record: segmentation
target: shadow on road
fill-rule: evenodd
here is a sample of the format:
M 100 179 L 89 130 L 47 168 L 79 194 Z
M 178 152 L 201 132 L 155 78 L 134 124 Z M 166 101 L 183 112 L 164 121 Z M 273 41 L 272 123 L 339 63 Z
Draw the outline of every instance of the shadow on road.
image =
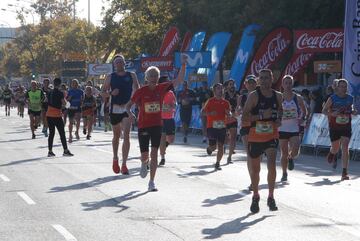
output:
M 74 190 L 79 190 L 94 187 L 98 186 L 105 183 L 117 180 L 125 179 L 130 178 L 137 175 L 117 175 L 115 176 L 111 176 L 94 179 L 94 180 L 86 182 L 61 187 L 61 186 L 51 188 L 51 190 L 47 193 L 51 193 L 60 192 Z M 131 173 L 134 172 L 133 170 Z
M 19 142 L 32 140 L 32 138 L 24 138 L 22 139 L 18 139 L 6 140 L 0 141 L 0 143 L 4 143 Z
M 217 205 L 226 205 L 228 204 L 238 202 L 243 200 L 241 199 L 245 196 L 243 194 L 238 193 L 234 194 L 217 197 L 214 199 L 205 199 L 203 202 L 203 207 L 211 207 Z
M 206 239 L 217 239 L 222 237 L 223 235 L 228 234 L 236 234 L 241 232 L 260 222 L 265 220 L 265 219 L 274 216 L 272 215 L 266 215 L 252 221 L 246 222 L 242 222 L 251 216 L 253 216 L 254 215 L 250 213 L 246 215 L 246 216 L 238 218 L 229 222 L 224 223 L 219 226 L 215 228 L 210 228 L 204 229 L 203 228 L 202 233 L 207 236 L 203 237 Z
M 332 181 L 328 178 L 323 178 L 323 180 L 312 183 L 306 183 L 306 184 L 314 186 L 327 186 L 337 184 L 341 182 L 340 178 L 339 176 L 339 180 L 333 181 Z
M 121 203 L 140 197 L 144 195 L 149 192 L 145 192 L 139 193 L 139 191 L 132 191 L 122 196 L 111 198 L 102 201 L 96 202 L 97 201 L 91 202 L 85 202 L 80 204 L 84 207 L 84 211 L 92 211 L 100 209 L 105 207 L 109 207 L 120 208 L 120 210 L 116 212 L 121 212 L 126 210 L 129 209 L 129 206 L 124 205 Z
M 27 159 L 14 161 L 4 164 L 0 165 L 1 166 L 10 166 L 15 165 L 22 164 L 26 163 L 40 160 L 43 160 L 47 157 L 39 157 L 35 158 Z

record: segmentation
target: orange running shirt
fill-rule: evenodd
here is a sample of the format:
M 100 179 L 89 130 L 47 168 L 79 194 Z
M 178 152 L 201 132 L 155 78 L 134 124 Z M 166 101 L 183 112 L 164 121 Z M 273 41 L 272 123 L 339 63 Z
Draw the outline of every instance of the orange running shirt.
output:
M 226 122 L 225 124 L 226 118 L 226 113 L 230 111 L 230 104 L 227 100 L 223 99 L 224 98 L 219 99 L 215 97 L 211 97 L 205 104 L 203 108 L 206 113 L 207 117 L 207 128 L 218 128 L 216 129 L 226 128 Z

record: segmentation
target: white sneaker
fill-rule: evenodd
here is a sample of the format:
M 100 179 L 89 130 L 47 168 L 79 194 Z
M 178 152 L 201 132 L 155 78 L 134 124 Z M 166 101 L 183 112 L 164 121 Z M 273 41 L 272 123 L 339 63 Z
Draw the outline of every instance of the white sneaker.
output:
M 152 181 L 150 180 L 148 184 L 148 191 L 151 192 L 155 192 L 159 190 L 155 187 L 155 185 L 154 181 Z
M 148 170 L 148 162 L 141 162 L 140 176 L 143 178 L 145 178 L 147 176 Z

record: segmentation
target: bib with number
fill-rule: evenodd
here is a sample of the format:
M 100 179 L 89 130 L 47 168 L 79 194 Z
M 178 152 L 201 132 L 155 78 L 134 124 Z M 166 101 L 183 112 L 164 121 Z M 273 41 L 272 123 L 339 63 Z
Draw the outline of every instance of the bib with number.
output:
M 145 112 L 148 113 L 156 113 L 160 112 L 161 108 L 160 107 L 160 103 L 158 102 L 149 102 L 145 103 Z
M 225 122 L 223 121 L 213 121 L 213 128 L 220 129 L 225 128 Z
M 297 110 L 295 109 L 285 109 L 283 112 L 283 118 L 286 119 L 293 119 L 297 118 Z
M 256 133 L 259 134 L 272 134 L 274 131 L 273 127 L 273 123 L 271 122 L 261 121 L 257 121 L 256 124 Z
M 341 116 L 337 116 L 336 119 L 336 123 L 338 124 L 345 125 L 343 124 L 348 124 L 350 120 L 349 116 L 345 115 L 339 115 Z

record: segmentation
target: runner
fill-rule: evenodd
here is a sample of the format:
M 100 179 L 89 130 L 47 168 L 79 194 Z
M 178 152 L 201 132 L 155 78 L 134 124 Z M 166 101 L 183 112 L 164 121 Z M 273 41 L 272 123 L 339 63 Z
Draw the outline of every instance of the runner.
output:
M 237 102 L 239 97 L 237 93 L 236 92 L 235 81 L 231 79 L 227 81 L 227 90 L 225 93 L 225 100 L 226 100 L 230 103 L 232 116 L 228 117 L 226 121 L 226 127 L 228 135 L 228 138 L 229 152 L 227 160 L 227 164 L 229 164 L 233 163 L 232 160 L 232 156 L 234 153 L 236 146 L 237 130 L 238 124 L 236 116 L 236 112 Z
M 281 154 L 282 176 L 281 181 L 285 183 L 288 179 L 287 169 L 292 170 L 294 169 L 294 159 L 298 157 L 300 149 L 300 136 L 299 138 L 300 126 L 303 118 L 303 114 L 307 115 L 307 111 L 302 97 L 293 92 L 292 87 L 293 89 L 294 82 L 293 77 L 289 75 L 285 75 L 282 80 L 283 94 L 283 103 L 282 101 L 283 114 L 281 124 L 279 128 L 279 139 Z
M 208 88 L 208 84 L 207 81 L 205 81 L 203 82 L 198 94 L 199 100 L 200 109 L 203 108 L 203 107 L 209 98 L 213 95 L 211 90 Z M 202 143 L 206 143 L 207 141 L 207 129 L 206 127 L 207 119 L 205 115 L 202 115 L 201 117 L 202 129 L 203 138 Z
M 68 112 L 67 107 L 68 103 L 71 104 L 66 100 L 67 98 L 68 90 L 67 85 L 63 83 L 64 84 L 61 84 L 60 90 L 61 90 L 64 96 L 65 103 L 66 104 L 62 106 L 62 114 L 64 125 L 65 127 L 66 125 L 67 118 Z
M 238 100 L 238 111 L 239 113 L 243 113 L 243 111 L 248 95 L 256 89 L 257 82 L 256 80 L 256 76 L 254 75 L 248 75 L 245 79 L 244 85 L 247 91 L 247 93 L 240 96 Z M 251 176 L 251 168 L 250 158 L 248 152 L 248 135 L 250 130 L 251 124 L 251 122 L 247 122 L 242 120 L 241 123 L 240 135 L 242 139 L 243 144 L 247 154 L 247 166 L 249 174 L 250 178 Z M 250 183 L 249 188 L 249 190 L 252 191 L 252 188 Z
M 113 62 L 115 68 L 115 72 L 108 76 L 104 85 L 103 90 L 104 98 L 111 96 L 110 101 L 110 120 L 113 131 L 112 148 L 113 146 L 113 170 L 116 174 L 120 172 L 124 175 L 130 175 L 126 163 L 128 157 L 130 146 L 130 135 L 131 123 L 125 107 L 126 103 L 128 103 L 134 91 L 136 91 L 139 87 L 139 83 L 136 74 L 132 72 L 125 71 L 125 58 L 121 55 L 115 55 Z M 119 161 L 118 155 L 119 141 L 123 131 L 122 160 L 122 165 L 120 170 L 118 159 Z
M 32 134 L 32 139 L 36 139 L 35 130 L 39 126 L 41 111 L 41 105 L 44 98 L 44 96 L 43 92 L 39 89 L 38 89 L 36 81 L 31 81 L 31 88 L 26 94 L 26 98 L 28 105 L 28 112 L 30 120 L 30 127 Z
M 48 127 L 46 115 L 47 110 L 48 106 L 48 103 L 47 96 L 50 90 L 49 86 L 50 82 L 50 80 L 46 78 L 46 79 L 43 80 L 43 84 L 42 91 L 45 97 L 42 103 L 41 114 L 41 118 L 43 125 L 42 134 L 43 132 L 46 138 L 48 136 L 48 132 L 47 131 Z
M 278 210 L 274 197 L 274 192 L 276 176 L 276 155 L 278 143 L 278 127 L 281 123 L 282 107 L 280 103 L 282 102 L 282 94 L 276 91 L 271 88 L 273 77 L 272 71 L 268 69 L 262 69 L 259 73 L 259 77 L 258 81 L 259 87 L 249 95 L 243 110 L 242 120 L 246 122 L 251 122 L 251 126 L 248 138 L 248 153 L 250 158 L 251 168 L 251 177 L 253 193 L 252 202 L 250 209 L 253 214 L 259 212 L 259 202 L 260 198 L 259 193 L 259 179 L 261 155 L 265 153 L 267 158 L 269 195 L 267 201 L 270 211 L 274 211 Z
M 79 87 L 79 83 L 77 79 L 73 79 L 71 83 L 71 87 L 67 95 L 67 100 L 70 102 L 70 106 L 68 110 L 69 122 L 69 143 L 72 143 L 73 138 L 72 133 L 74 122 L 75 121 L 76 126 L 75 135 L 77 140 L 81 139 L 80 138 L 79 133 L 81 114 L 81 107 L 83 100 L 84 96 L 83 92 Z
M 193 90 L 188 88 L 188 83 L 185 81 L 183 84 L 183 90 L 179 93 L 178 97 L 178 101 L 180 105 L 180 117 L 182 125 L 183 133 L 184 137 L 183 138 L 183 142 L 187 144 L 187 138 L 191 121 L 192 115 L 192 105 L 195 98 L 195 94 Z
M 55 77 L 54 82 L 54 90 L 49 90 L 47 98 L 48 98 L 48 106 L 46 114 L 47 122 L 49 126 L 48 149 L 48 157 L 56 156 L 52 150 L 53 146 L 53 141 L 55 133 L 55 126 L 58 131 L 64 151 L 62 156 L 73 156 L 73 154 L 69 151 L 67 146 L 63 120 L 62 117 L 62 107 L 65 103 L 64 93 L 59 89 L 61 84 L 61 79 Z
M 341 152 L 343 170 L 342 171 L 342 176 L 341 180 L 349 180 L 348 172 L 349 160 L 349 144 L 352 132 L 351 121 L 351 115 L 355 115 L 357 113 L 353 108 L 353 97 L 347 93 L 348 89 L 348 81 L 344 79 L 338 79 L 337 84 L 336 93 L 329 97 L 323 109 L 322 113 L 328 116 L 329 124 L 329 130 L 330 134 L 331 146 L 329 153 L 327 157 L 328 162 L 333 165 L 334 170 L 337 166 L 337 154 L 339 151 L 341 144 Z
M 24 118 L 24 111 L 25 101 L 26 101 L 24 88 L 23 86 L 19 86 L 19 89 L 17 93 L 17 97 L 19 113 L 20 117 Z
M 9 89 L 9 84 L 7 84 L 6 83 L 5 88 L 3 91 L 3 99 L 5 107 L 6 116 L 10 116 L 10 111 L 11 103 L 13 96 L 13 94 L 10 88 Z
M 166 150 L 169 144 L 173 143 L 175 138 L 175 133 L 176 129 L 174 116 L 175 116 L 177 102 L 176 101 L 176 97 L 174 93 L 174 89 L 172 86 L 165 95 L 164 98 L 162 108 L 162 119 L 163 125 L 160 146 L 160 150 L 161 160 L 159 164 L 161 166 L 165 165 L 165 158 Z M 159 84 L 164 83 L 169 81 L 167 76 L 162 76 L 159 80 Z
M 85 90 L 85 94 L 84 99 L 82 105 L 82 113 L 84 129 L 84 134 L 88 133 L 86 137 L 88 141 L 89 139 L 90 141 L 92 129 L 93 123 L 94 114 L 94 110 L 96 110 L 96 100 L 94 96 L 93 97 L 92 87 L 90 86 L 86 86 Z
M 138 137 L 140 146 L 141 158 L 141 166 L 140 175 L 143 179 L 147 176 L 148 170 L 147 170 L 149 159 L 149 143 L 151 139 L 150 168 L 150 180 L 148 184 L 148 191 L 157 191 L 154 181 L 155 176 L 158 163 L 158 149 L 160 145 L 162 126 L 161 114 L 163 99 L 171 86 L 175 86 L 183 81 L 185 69 L 184 60 L 182 56 L 182 66 L 178 76 L 175 80 L 159 84 L 158 83 L 160 72 L 157 67 L 152 66 L 147 69 L 145 73 L 145 77 L 148 82 L 149 83 L 136 91 L 126 106 L 127 112 L 133 123 L 135 119 L 134 113 L 129 112 L 133 104 L 137 104 L 139 109 L 138 124 Z
M 207 116 L 207 136 L 209 141 L 209 145 L 207 148 L 207 153 L 210 155 L 217 147 L 217 156 L 215 166 L 215 170 L 221 170 L 220 164 L 224 151 L 224 145 L 226 134 L 226 118 L 231 116 L 231 106 L 229 102 L 223 98 L 223 88 L 222 84 L 218 83 L 213 86 L 214 97 L 209 99 L 201 110 L 202 114 Z

